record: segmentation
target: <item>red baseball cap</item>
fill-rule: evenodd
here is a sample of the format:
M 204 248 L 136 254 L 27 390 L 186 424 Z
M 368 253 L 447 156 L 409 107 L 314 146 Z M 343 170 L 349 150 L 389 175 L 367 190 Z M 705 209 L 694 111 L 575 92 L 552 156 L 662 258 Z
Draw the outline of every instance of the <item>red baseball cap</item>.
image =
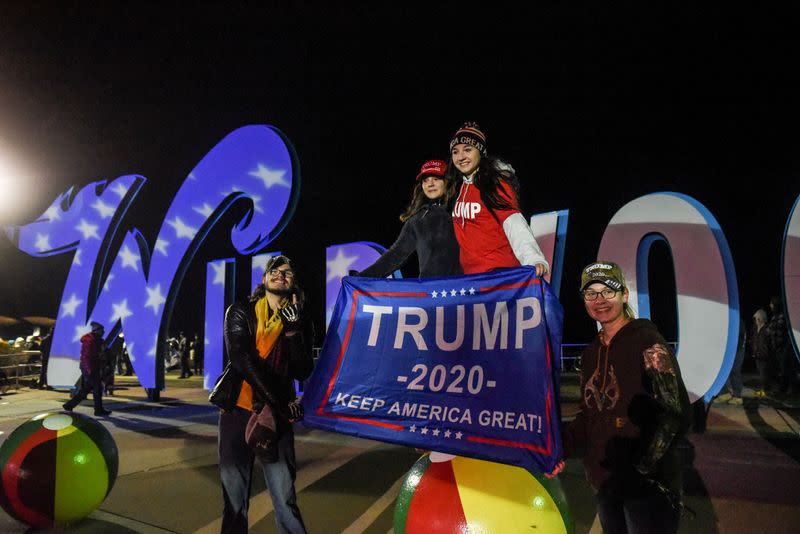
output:
M 442 177 L 445 175 L 446 169 L 446 162 L 442 160 L 429 160 L 424 163 L 421 167 L 420 171 L 416 178 L 417 181 L 426 176 L 433 175 L 433 176 Z

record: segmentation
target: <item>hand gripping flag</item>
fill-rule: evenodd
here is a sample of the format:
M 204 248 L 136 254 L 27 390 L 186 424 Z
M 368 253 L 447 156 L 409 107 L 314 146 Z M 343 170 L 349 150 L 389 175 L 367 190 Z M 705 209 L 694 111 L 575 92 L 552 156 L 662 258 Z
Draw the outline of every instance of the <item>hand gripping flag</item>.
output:
M 523 267 L 467 276 L 416 280 L 344 277 L 317 367 L 306 385 L 303 399 L 306 426 L 378 440 L 505 463 L 544 472 L 553 471 L 562 454 L 559 426 L 558 387 L 559 360 L 555 350 L 560 347 L 563 316 L 562 307 L 546 283 L 535 276 L 533 268 Z

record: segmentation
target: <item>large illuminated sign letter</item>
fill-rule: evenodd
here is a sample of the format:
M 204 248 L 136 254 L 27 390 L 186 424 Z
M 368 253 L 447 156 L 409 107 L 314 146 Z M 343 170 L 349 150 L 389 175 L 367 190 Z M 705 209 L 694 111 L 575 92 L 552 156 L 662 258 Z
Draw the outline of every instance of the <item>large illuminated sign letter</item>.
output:
M 796 357 L 800 357 L 800 196 L 798 196 L 791 211 L 784 234 L 783 247 L 783 286 L 787 312 L 786 316 L 792 342 Z
M 550 266 L 550 271 L 545 277 L 555 294 L 559 295 L 565 248 L 569 210 L 560 210 L 533 215 L 530 220 L 530 226 L 542 251 Z
M 86 187 L 73 197 L 71 190 L 58 198 L 38 221 L 9 231 L 18 247 L 29 254 L 41 256 L 75 251 L 73 263 L 64 289 L 52 345 L 47 383 L 58 386 L 72 386 L 78 378 L 79 340 L 92 320 L 102 323 L 111 333 L 121 324 L 134 369 L 143 388 L 163 389 L 163 370 L 156 369 L 156 362 L 162 361 L 167 328 L 181 281 L 199 247 L 224 214 L 239 200 L 247 200 L 250 208 L 231 230 L 231 242 L 240 254 L 252 254 L 261 250 L 280 233 L 292 216 L 299 194 L 299 171 L 296 157 L 288 140 L 274 127 L 255 125 L 238 129 L 228 135 L 205 156 L 185 179 L 168 210 L 152 250 L 139 230 L 132 229 L 124 237 L 118 250 L 110 251 L 125 212 L 146 180 L 137 176 L 124 176 L 109 183 L 99 182 Z
M 341 285 L 341 279 L 352 271 L 361 271 L 372 265 L 385 251 L 385 247 L 375 243 L 363 241 L 333 245 L 326 247 L 326 329 L 330 321 L 333 310 Z M 393 273 L 393 278 L 402 278 L 399 270 Z
M 735 356 L 739 327 L 739 300 L 735 271 L 728 244 L 716 219 L 703 205 L 691 197 L 677 193 L 666 192 L 647 195 L 636 199 L 623 206 L 612 218 L 603 236 L 597 259 L 614 261 L 620 264 L 628 279 L 631 306 L 638 311 L 637 316 L 649 317 L 648 262 L 650 246 L 657 241 L 665 241 L 671 250 L 677 294 L 678 334 L 678 356 L 684 381 L 692 401 L 702 396 L 707 402 L 719 391 L 727 378 Z

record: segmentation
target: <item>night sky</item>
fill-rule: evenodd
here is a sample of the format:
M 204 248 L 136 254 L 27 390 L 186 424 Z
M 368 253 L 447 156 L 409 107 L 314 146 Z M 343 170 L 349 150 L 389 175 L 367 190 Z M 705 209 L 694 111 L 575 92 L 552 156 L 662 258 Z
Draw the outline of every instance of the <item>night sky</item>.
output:
M 227 132 L 250 123 L 272 124 L 284 132 L 295 145 L 301 166 L 302 192 L 294 219 L 271 246 L 296 258 L 320 329 L 324 318 L 325 246 L 364 239 L 390 246 L 400 230 L 399 216 L 408 201 L 416 172 L 425 158 L 447 158 L 447 142 L 463 120 L 477 120 L 487 133 L 489 151 L 513 163 L 521 180 L 524 213 L 570 209 L 561 296 L 567 312 L 565 341 L 586 341 L 593 329 L 577 296 L 579 269 L 594 259 L 605 227 L 618 208 L 641 195 L 659 191 L 683 192 L 704 204 L 720 223 L 733 253 L 745 317 L 780 291 L 781 240 L 791 207 L 800 192 L 798 149 L 797 18 L 791 13 L 702 8 L 627 10 L 609 2 L 587 9 L 547 6 L 530 10 L 497 8 L 497 3 L 385 6 L 303 2 L 242 4 L 204 3 L 200 7 L 74 2 L 4 2 L 0 9 L 0 155 L 24 169 L 19 179 L 3 182 L 0 224 L 31 223 L 66 187 L 136 173 L 149 179 L 125 223 L 142 231 L 152 245 L 166 209 L 187 173 Z M 55 315 L 71 257 L 29 258 L 0 237 L 0 315 Z M 200 326 L 206 260 L 235 255 L 225 228 L 204 245 L 182 286 L 172 324 L 191 332 Z M 656 289 L 671 287 L 669 255 L 659 248 L 651 259 Z M 669 337 L 674 325 L 671 299 L 655 299 L 654 315 Z M 405 274 L 416 274 L 413 259 Z

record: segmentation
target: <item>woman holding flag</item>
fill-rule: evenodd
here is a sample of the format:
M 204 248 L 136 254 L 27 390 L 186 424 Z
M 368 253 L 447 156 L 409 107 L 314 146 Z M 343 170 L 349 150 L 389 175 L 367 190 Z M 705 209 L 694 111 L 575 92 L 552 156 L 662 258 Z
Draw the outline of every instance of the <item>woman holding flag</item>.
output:
M 445 176 L 446 164 L 443 160 L 429 160 L 423 164 L 417 176 L 411 202 L 404 213 L 400 216 L 400 220 L 405 223 L 395 243 L 372 265 L 360 273 L 360 276 L 373 277 L 385 277 L 402 266 L 413 252 L 417 253 L 419 264 L 419 278 L 425 278 L 456 275 L 463 273 L 459 262 L 459 250 L 451 221 L 450 210 L 455 194 L 455 186 L 453 181 Z
M 460 246 L 460 261 L 465 274 L 484 272 L 498 268 L 526 265 L 535 266 L 537 277 L 549 273 L 549 266 L 528 224 L 519 209 L 519 181 L 510 165 L 488 154 L 485 135 L 476 122 L 465 122 L 456 132 L 450 142 L 451 161 L 448 167 L 446 177 L 461 184 L 452 214 L 455 234 Z

